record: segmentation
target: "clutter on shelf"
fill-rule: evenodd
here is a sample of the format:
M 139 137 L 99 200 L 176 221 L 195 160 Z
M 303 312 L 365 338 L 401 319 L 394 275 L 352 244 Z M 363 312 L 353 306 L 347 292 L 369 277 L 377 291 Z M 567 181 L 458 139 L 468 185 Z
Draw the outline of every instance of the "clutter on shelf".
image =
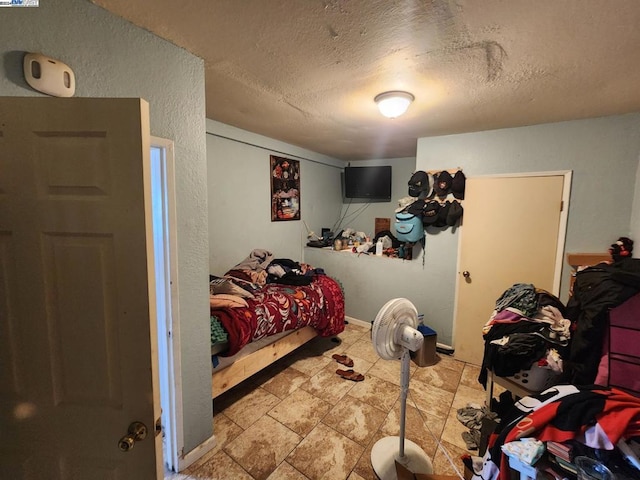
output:
M 330 248 L 335 251 L 345 251 L 360 254 L 383 256 L 407 260 L 411 260 L 413 256 L 413 248 L 415 243 L 400 239 L 388 230 L 384 230 L 380 231 L 372 238 L 364 232 L 355 230 L 351 228 L 347 228 L 334 235 L 327 239 L 311 240 L 307 242 L 307 246 Z

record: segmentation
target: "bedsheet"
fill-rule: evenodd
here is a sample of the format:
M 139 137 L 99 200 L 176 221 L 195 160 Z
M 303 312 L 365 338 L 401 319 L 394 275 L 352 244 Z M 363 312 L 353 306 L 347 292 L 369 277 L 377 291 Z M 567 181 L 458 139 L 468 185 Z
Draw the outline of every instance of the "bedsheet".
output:
M 293 286 L 274 283 L 267 284 L 253 294 L 255 298 L 246 298 L 248 308 L 211 308 L 211 315 L 218 318 L 227 332 L 229 339 L 229 349 L 220 355 L 227 356 L 234 355 L 250 342 L 285 331 L 294 330 L 309 325 L 315 328 L 320 336 L 326 337 L 338 334 L 344 330 L 344 299 L 340 285 L 332 278 L 323 274 L 315 274 L 312 283 L 307 286 Z

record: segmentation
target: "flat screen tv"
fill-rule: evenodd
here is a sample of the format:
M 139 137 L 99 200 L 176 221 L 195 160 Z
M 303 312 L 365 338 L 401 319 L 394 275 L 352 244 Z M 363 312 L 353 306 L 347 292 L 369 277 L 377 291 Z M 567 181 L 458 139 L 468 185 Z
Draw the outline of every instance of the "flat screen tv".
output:
M 361 167 L 346 167 L 344 176 L 345 182 L 345 197 L 378 200 L 391 200 L 391 192 L 392 170 L 391 166 L 365 166 Z

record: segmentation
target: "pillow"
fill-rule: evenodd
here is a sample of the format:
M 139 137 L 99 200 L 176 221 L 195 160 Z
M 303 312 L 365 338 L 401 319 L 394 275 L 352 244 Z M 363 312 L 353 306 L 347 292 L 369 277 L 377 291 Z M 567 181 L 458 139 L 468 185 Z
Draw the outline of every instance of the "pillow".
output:
M 233 295 L 240 297 L 247 298 L 254 298 L 254 295 L 250 292 L 238 286 L 229 279 L 221 278 L 213 278 L 210 282 L 210 295 L 224 294 Z
M 264 287 L 260 285 L 246 280 L 231 276 L 225 276 L 225 278 L 232 282 L 237 286 L 253 294 L 256 293 Z
M 235 295 L 221 294 L 214 295 L 210 295 L 210 308 L 230 308 L 249 307 L 245 299 Z

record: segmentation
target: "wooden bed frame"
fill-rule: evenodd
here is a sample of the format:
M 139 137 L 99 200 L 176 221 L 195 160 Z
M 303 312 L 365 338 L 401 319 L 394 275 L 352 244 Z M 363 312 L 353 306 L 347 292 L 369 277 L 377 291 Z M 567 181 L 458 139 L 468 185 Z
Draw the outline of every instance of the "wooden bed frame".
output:
M 243 355 L 241 350 L 236 359 L 229 365 L 218 370 L 214 370 L 212 374 L 212 398 L 215 398 L 241 382 L 309 341 L 317 336 L 316 330 L 310 326 L 306 326 L 298 330 L 292 331 L 263 347 L 259 349 Z

